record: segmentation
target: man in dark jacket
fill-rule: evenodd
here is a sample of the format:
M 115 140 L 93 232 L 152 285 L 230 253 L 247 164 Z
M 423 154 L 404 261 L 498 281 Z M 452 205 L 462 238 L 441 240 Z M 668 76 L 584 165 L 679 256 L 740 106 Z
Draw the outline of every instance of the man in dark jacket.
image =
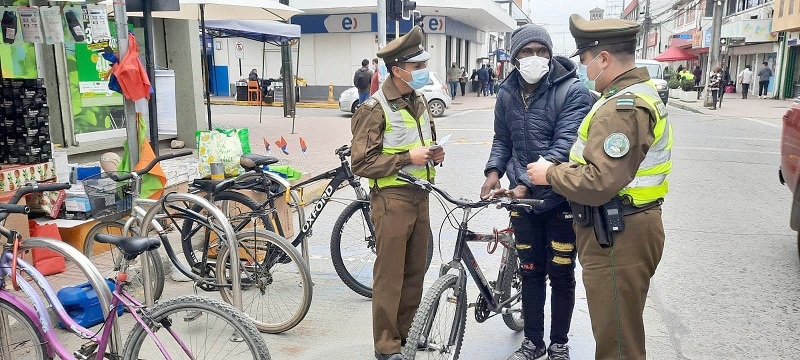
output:
M 489 72 L 487 69 L 485 64 L 482 64 L 481 69 L 479 69 L 477 74 L 479 83 L 478 96 L 484 95 L 484 97 L 488 95 L 487 91 L 487 87 L 490 76 Z
M 362 63 L 362 67 L 355 72 L 354 77 L 353 84 L 357 87 L 359 95 L 359 99 L 358 103 L 359 105 L 368 99 L 370 95 L 370 88 L 373 72 L 368 68 L 369 60 L 363 58 Z
M 569 360 L 568 335 L 575 299 L 575 236 L 569 202 L 546 186 L 534 186 L 526 171 L 527 164 L 543 158 L 568 161 L 570 148 L 575 141 L 580 123 L 590 110 L 593 100 L 587 88 L 576 80 L 576 65 L 565 57 L 552 57 L 552 41 L 546 30 L 539 25 L 529 24 L 519 28 L 513 33 L 510 41 L 512 61 L 515 69 L 500 86 L 495 107 L 494 137 L 491 154 L 485 170 L 486 181 L 481 190 L 482 197 L 501 196 L 542 199 L 546 204 L 529 212 L 511 211 L 511 221 L 516 237 L 522 286 L 522 311 L 525 322 L 525 338 L 521 347 L 509 360 L 538 360 L 542 359 Z M 550 346 L 546 348 L 544 340 L 544 310 L 546 294 L 546 279 L 548 275 L 552 289 Z M 508 190 L 500 188 L 500 177 L 507 174 L 510 184 Z

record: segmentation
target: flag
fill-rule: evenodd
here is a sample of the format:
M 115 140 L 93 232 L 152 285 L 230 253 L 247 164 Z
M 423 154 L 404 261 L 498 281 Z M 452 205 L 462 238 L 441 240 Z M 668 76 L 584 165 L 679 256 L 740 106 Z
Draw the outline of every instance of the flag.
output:
M 301 136 L 299 139 L 300 143 L 300 147 L 303 155 L 307 156 L 307 146 L 303 138 Z
M 288 150 L 287 152 L 288 144 L 283 136 L 279 139 L 281 140 L 276 141 L 275 143 L 281 150 L 285 155 L 289 155 L 289 154 Z
M 271 155 L 270 147 L 270 143 L 264 138 L 262 137 L 264 144 L 267 155 Z

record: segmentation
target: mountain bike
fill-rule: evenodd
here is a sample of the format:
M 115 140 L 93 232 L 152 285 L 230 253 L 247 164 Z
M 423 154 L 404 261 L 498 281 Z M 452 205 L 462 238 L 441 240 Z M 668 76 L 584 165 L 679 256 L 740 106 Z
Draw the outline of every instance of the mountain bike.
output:
M 215 359 L 224 358 L 266 360 L 270 359 L 266 344 L 256 329 L 242 312 L 223 302 L 197 296 L 184 296 L 168 300 L 152 308 L 143 305 L 124 290 L 128 284 L 127 263 L 143 253 L 157 249 L 161 243 L 158 238 L 120 237 L 101 234 L 96 237 L 98 242 L 118 246 L 123 258 L 112 292 L 95 266 L 81 253 L 62 242 L 44 238 L 26 238 L 24 246 L 18 233 L 0 226 L 0 235 L 3 241 L 0 245 L 0 345 L 0 358 L 13 360 L 61 358 L 67 360 L 82 359 L 139 359 L 157 356 L 169 359 Z M 70 259 L 90 279 L 106 316 L 100 331 L 96 333 L 81 326 L 70 317 L 45 277 L 30 264 L 19 258 L 20 252 L 33 248 L 46 248 L 58 251 Z M 89 340 L 72 353 L 58 338 L 48 310 L 48 304 L 66 329 L 82 339 Z M 118 351 L 120 336 L 117 323 L 119 307 L 125 307 L 136 323 L 129 335 L 122 351 Z M 10 204 L 0 204 L 0 213 L 28 213 L 30 207 Z M 22 291 L 33 304 L 21 299 L 16 291 Z M 25 279 L 26 274 L 38 287 L 39 291 Z M 6 289 L 9 280 L 13 291 Z
M 252 154 L 242 156 L 240 163 L 246 172 L 235 179 L 233 185 L 219 187 L 226 182 L 205 180 L 195 181 L 195 188 L 204 192 L 219 205 L 227 215 L 236 232 L 246 228 L 262 228 L 276 233 L 281 237 L 285 236 L 284 228 L 276 207 L 277 202 L 285 202 L 297 215 L 297 222 L 302 227 L 291 243 L 295 247 L 302 245 L 302 255 L 308 264 L 308 239 L 313 233 L 313 226 L 329 202 L 336 201 L 348 203 L 335 222 L 331 235 L 330 246 L 331 257 L 335 270 L 344 283 L 355 292 L 368 298 L 372 298 L 372 268 L 376 255 L 376 241 L 371 216 L 368 191 L 361 185 L 361 179 L 352 173 L 348 159 L 350 152 L 350 147 L 346 145 L 334 150 L 340 161 L 340 166 L 293 186 L 285 179 L 274 173 L 268 171 L 268 166 L 279 161 L 274 157 Z M 324 180 L 329 180 L 320 197 L 305 203 L 297 190 Z M 183 243 L 187 261 L 191 264 L 201 261 L 194 255 L 198 242 L 184 242 Z M 354 189 L 356 200 L 333 198 L 335 193 L 346 184 Z M 433 252 L 432 234 L 430 234 L 427 256 L 426 270 L 430 264 Z M 182 233 L 189 233 L 194 225 L 190 222 L 184 222 Z M 306 217 L 304 208 L 307 204 L 312 206 L 310 216 Z M 259 203 L 255 199 L 260 195 L 266 198 Z
M 476 321 L 481 323 L 494 316 L 501 315 L 506 325 L 514 331 L 520 331 L 524 329 L 521 304 L 521 282 L 513 232 L 507 229 L 489 234 L 479 234 L 469 230 L 468 224 L 471 218 L 471 210 L 494 205 L 507 210 L 526 211 L 543 204 L 542 200 L 497 198 L 475 202 L 454 199 L 446 191 L 401 170 L 397 178 L 419 186 L 435 195 L 440 201 L 444 200 L 454 205 L 456 209 L 462 209 L 463 215 L 458 230 L 453 258 L 449 263 L 441 265 L 440 276 L 426 293 L 415 315 L 405 344 L 401 351 L 405 359 L 414 359 L 417 354 L 427 359 L 458 359 L 465 331 L 467 307 L 474 307 Z M 496 282 L 487 280 L 468 244 L 470 242 L 478 242 L 489 243 L 491 253 L 502 244 L 502 256 Z M 479 295 L 475 303 L 468 304 L 466 288 L 468 280 L 467 271 L 479 289 Z

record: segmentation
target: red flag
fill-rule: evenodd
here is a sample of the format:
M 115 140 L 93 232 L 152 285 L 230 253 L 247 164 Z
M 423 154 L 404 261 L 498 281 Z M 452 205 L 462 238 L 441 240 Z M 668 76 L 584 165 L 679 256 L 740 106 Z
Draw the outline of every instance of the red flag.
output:
M 271 154 L 270 149 L 270 143 L 265 139 L 267 138 L 262 137 L 265 148 L 266 151 L 268 155 Z
M 275 143 L 282 151 L 285 155 L 289 155 L 289 154 L 288 150 L 287 152 L 288 144 L 283 136 L 282 136 L 280 140 L 276 141 L 276 143 Z
M 301 150 L 304 155 L 306 154 L 307 150 L 307 146 L 303 138 L 301 137 L 299 138 Z

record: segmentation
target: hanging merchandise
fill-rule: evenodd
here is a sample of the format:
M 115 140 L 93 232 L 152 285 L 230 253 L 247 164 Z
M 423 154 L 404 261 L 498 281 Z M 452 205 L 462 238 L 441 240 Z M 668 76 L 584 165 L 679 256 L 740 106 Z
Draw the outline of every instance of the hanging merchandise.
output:
M 44 43 L 44 37 L 41 25 L 40 13 L 37 7 L 19 7 L 18 10 L 21 25 L 21 29 L 23 41 L 30 43 Z
M 0 7 L 0 36 L 2 36 L 2 41 L 0 41 L 0 64 L 2 67 L 2 78 L 33 79 L 38 77 L 35 47 L 32 43 L 24 42 L 19 22 L 18 7 L 14 7 Z
M 74 41 L 80 43 L 85 42 L 85 34 L 81 20 L 83 16 L 81 15 L 82 9 L 79 7 L 72 7 L 68 9 L 65 8 L 64 17 L 65 17 L 69 32 L 70 32 Z
M 123 95 L 130 100 L 134 102 L 144 98 L 150 100 L 151 84 L 146 71 L 140 59 L 138 47 L 135 36 L 131 32 L 128 37 L 128 51 L 118 64 L 115 64 L 111 70 L 116 77 L 122 90 Z
M 90 31 L 89 30 L 90 39 L 86 42 L 91 43 L 101 43 L 112 39 L 111 32 L 109 26 L 107 10 L 104 5 L 87 5 L 87 9 L 89 21 Z
M 196 137 L 198 146 L 199 164 L 199 175 L 204 178 L 211 176 L 211 163 L 221 162 L 224 167 L 225 176 L 238 176 L 243 170 L 239 164 L 240 157 L 245 154 L 249 154 L 251 150 L 249 142 L 249 131 L 246 127 L 242 129 L 219 129 L 208 131 L 196 131 Z
M 167 181 L 166 175 L 160 164 L 157 163 L 149 173 L 142 175 L 141 191 L 140 198 L 144 198 L 157 199 L 161 197 Z M 145 122 L 140 114 L 137 115 L 139 150 L 139 161 L 132 170 L 139 170 L 144 168 L 156 157 L 150 143 L 147 139 L 147 132 Z M 120 164 L 118 166 L 118 170 L 124 172 L 130 172 L 131 168 L 129 147 L 126 139 L 123 146 L 123 153 Z
M 49 44 L 61 43 L 64 42 L 64 35 L 63 24 L 61 16 L 60 7 L 54 6 L 44 6 L 38 8 L 41 16 L 41 20 L 43 27 L 45 42 Z
M 3 38 L 3 42 L 6 44 L 13 44 L 17 37 L 18 26 L 17 17 L 17 12 L 10 8 L 6 8 L 8 9 L 3 11 L 2 21 L 0 19 L 0 27 L 2 28 Z

